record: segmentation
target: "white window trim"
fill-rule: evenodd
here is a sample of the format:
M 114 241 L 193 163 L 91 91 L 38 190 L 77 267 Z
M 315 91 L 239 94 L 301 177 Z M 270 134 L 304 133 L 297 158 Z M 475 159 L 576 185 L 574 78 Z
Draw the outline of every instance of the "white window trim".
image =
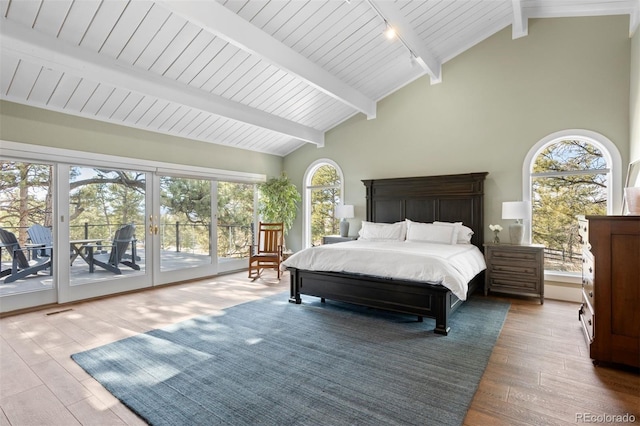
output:
M 608 171 L 607 176 L 607 215 L 613 214 L 621 209 L 622 193 L 622 158 L 616 145 L 604 135 L 592 131 L 581 129 L 569 129 L 552 133 L 539 141 L 529 150 L 523 162 L 522 177 L 522 200 L 531 202 L 532 172 L 534 159 L 547 147 L 562 140 L 573 139 L 585 140 L 597 147 L 602 152 L 607 164 Z M 545 280 L 581 285 L 579 274 L 556 271 L 545 271 Z M 526 224 L 527 234 L 525 238 L 531 243 L 531 220 L 529 219 Z
M 310 164 L 304 174 L 302 187 L 304 188 L 303 195 L 303 224 L 302 247 L 305 248 L 311 247 L 311 191 L 312 189 L 310 180 L 319 167 L 329 164 L 336 169 L 340 178 L 340 195 L 341 201 L 343 204 L 345 200 L 344 187 L 344 176 L 342 170 L 338 164 L 334 161 L 326 158 L 322 158 L 317 160 Z

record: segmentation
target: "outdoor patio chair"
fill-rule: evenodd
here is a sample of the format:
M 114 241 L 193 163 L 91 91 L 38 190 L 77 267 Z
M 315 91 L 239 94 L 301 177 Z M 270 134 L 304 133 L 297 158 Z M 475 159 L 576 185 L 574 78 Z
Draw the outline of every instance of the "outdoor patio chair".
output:
M 50 228 L 43 226 L 39 224 L 33 224 L 27 231 L 30 240 L 33 245 L 38 245 L 42 246 L 33 249 L 33 253 L 39 253 L 40 256 L 50 256 L 52 249 L 43 247 L 53 247 L 53 242 L 52 233 Z
M 95 272 L 95 265 L 117 274 L 123 274 L 118 265 L 123 264 L 135 270 L 140 270 L 140 266 L 136 264 L 136 250 L 135 227 L 132 223 L 123 226 L 116 231 L 113 239 L 111 245 L 99 244 L 90 244 L 83 246 L 87 251 L 87 260 L 91 273 Z M 105 249 L 110 249 L 109 253 L 103 254 L 98 254 L 97 251 L 101 251 Z M 125 257 L 125 253 L 131 245 L 131 255 Z
M 25 254 L 32 248 L 21 248 L 16 236 L 12 233 L 4 229 L 0 228 L 0 240 L 12 257 L 12 263 L 11 270 L 6 273 L 5 284 L 10 283 L 15 281 L 37 273 L 48 268 L 49 270 L 49 275 L 52 275 L 52 256 L 46 257 L 40 257 L 29 260 Z M 40 247 L 42 248 L 49 249 L 52 254 L 51 247 Z
M 280 266 L 283 256 L 283 246 L 284 230 L 283 223 L 265 223 L 259 222 L 257 245 L 251 246 L 249 256 L 249 278 L 255 279 L 259 277 L 262 269 L 276 269 L 278 278 L 280 280 Z

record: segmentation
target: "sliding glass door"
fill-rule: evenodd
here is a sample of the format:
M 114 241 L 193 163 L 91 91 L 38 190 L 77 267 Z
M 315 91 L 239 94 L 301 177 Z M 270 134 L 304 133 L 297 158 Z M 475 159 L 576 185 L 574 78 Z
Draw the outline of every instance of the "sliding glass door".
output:
M 75 165 L 60 165 L 61 174 L 68 177 L 65 182 L 61 182 L 61 192 L 69 197 L 58 197 L 60 204 L 66 198 L 60 217 L 60 274 L 66 278 L 60 288 L 60 297 L 64 302 L 151 286 L 152 280 L 148 268 L 146 221 L 151 203 L 151 193 L 148 189 L 150 172 L 132 169 Z
M 85 154 L 64 150 L 42 148 L 47 153 L 33 153 L 25 145 L 3 142 L 0 183 L 0 233 L 4 238 L 0 244 L 0 313 L 52 303 L 64 303 L 144 288 L 156 285 L 195 279 L 247 268 L 249 248 L 254 240 L 252 231 L 255 216 L 256 182 L 263 181 L 264 176 L 196 168 L 161 168 L 153 163 L 107 156 L 85 159 Z M 14 264 L 14 251 L 19 247 L 25 255 L 24 262 Z M 27 154 L 24 160 L 15 154 Z M 236 175 L 236 180 L 223 178 Z
M 55 190 L 54 185 L 54 170 L 53 165 L 39 162 L 0 160 L 0 303 L 2 311 L 6 311 L 56 302 L 57 298 L 56 285 L 52 259 L 55 252 L 52 248 L 52 244 Z
M 255 184 L 223 181 L 219 181 L 217 187 L 217 253 L 220 273 L 246 268 L 248 264 L 249 248 L 254 243 L 253 226 L 255 215 L 255 199 L 256 189 Z
M 189 279 L 247 268 L 249 248 L 252 243 L 252 226 L 254 215 L 255 184 L 223 181 L 190 177 L 159 175 L 156 179 L 158 190 L 158 205 L 151 217 L 153 223 L 153 231 L 157 236 L 154 241 L 159 262 L 154 281 L 158 284 Z

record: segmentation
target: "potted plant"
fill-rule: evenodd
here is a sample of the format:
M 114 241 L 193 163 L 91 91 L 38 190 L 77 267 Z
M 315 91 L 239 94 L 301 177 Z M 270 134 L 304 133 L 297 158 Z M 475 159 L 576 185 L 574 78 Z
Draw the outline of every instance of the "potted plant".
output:
M 301 196 L 296 187 L 289 179 L 285 172 L 282 172 L 280 176 L 269 179 L 268 181 L 259 185 L 260 198 L 259 199 L 259 213 L 264 222 L 283 222 L 284 226 L 284 234 L 286 235 L 293 225 L 297 212 L 298 204 L 301 200 Z

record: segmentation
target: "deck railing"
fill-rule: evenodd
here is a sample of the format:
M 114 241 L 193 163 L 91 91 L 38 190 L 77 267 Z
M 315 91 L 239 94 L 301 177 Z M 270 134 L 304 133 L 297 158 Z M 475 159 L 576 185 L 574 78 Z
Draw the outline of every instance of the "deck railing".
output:
M 210 224 L 202 224 L 182 223 L 177 221 L 173 223 L 163 223 L 157 231 L 161 238 L 161 249 L 182 252 L 204 254 L 211 255 Z M 254 237 L 252 225 L 218 224 L 217 229 L 217 258 L 240 258 L 247 257 Z M 122 224 L 95 224 L 86 222 L 78 225 L 70 225 L 70 239 L 96 239 L 109 240 Z M 144 247 L 144 239 L 142 233 L 147 231 L 145 225 L 135 223 L 137 244 Z M 20 235 L 26 235 L 26 227 L 15 227 L 7 226 L 3 228 Z M 8 254 L 3 251 L 2 256 L 5 261 Z M 21 244 L 25 244 L 29 241 L 21 241 Z

